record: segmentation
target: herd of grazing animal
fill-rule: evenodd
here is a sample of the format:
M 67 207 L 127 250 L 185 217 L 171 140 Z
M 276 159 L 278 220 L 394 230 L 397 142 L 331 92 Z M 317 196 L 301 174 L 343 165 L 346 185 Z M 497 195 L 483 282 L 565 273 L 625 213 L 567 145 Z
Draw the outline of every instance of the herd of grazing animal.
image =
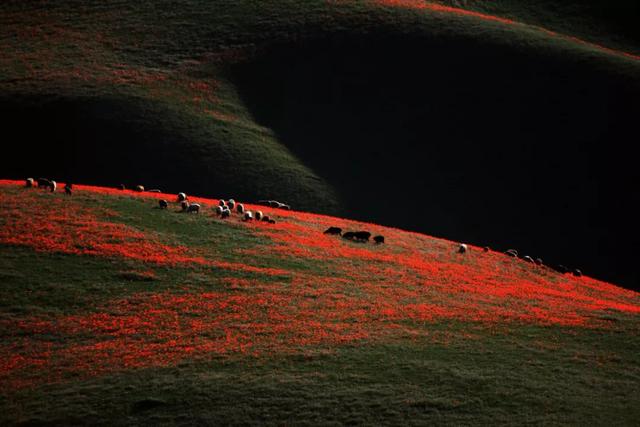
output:
M 57 182 L 46 178 L 38 178 L 37 180 L 33 178 L 27 178 L 25 181 L 25 186 L 28 188 L 36 188 L 34 187 L 41 188 L 47 190 L 51 192 L 56 192 L 57 188 Z M 65 194 L 70 195 L 72 194 L 72 190 L 73 186 L 71 183 L 66 183 L 64 188 Z
M 325 230 L 323 234 L 340 236 L 344 239 L 350 240 L 355 242 L 364 243 L 368 242 L 373 234 L 367 231 L 347 231 L 343 233 L 341 228 L 332 226 Z M 373 238 L 375 244 L 380 244 L 385 243 L 384 236 L 378 235 Z
M 254 212 L 247 210 L 242 203 L 237 203 L 234 199 L 222 200 L 222 198 L 214 209 L 217 216 L 222 219 L 230 218 L 234 212 L 244 221 L 258 221 L 275 224 L 276 220 L 258 210 Z M 372 234 L 367 231 L 344 231 L 340 228 L 332 226 L 325 230 L 323 234 L 340 236 L 344 239 L 359 243 L 366 243 L 370 241 Z M 28 188 L 41 188 L 53 192 L 57 191 L 57 182 L 46 178 L 27 178 L 24 185 Z M 190 203 L 185 192 L 177 193 L 176 203 L 180 204 L 180 212 L 189 213 L 200 213 L 201 207 L 200 203 Z M 562 274 L 569 273 L 580 278 L 583 274 L 579 268 L 571 269 L 561 264 L 550 268 Z M 275 208 L 290 210 L 291 206 L 274 200 L 259 200 L 258 204 Z M 545 266 L 542 258 L 536 258 L 526 255 L 520 258 L 522 261 L 539 266 Z M 458 254 L 465 254 L 470 251 L 470 247 L 464 243 L 460 243 L 457 249 Z M 510 257 L 518 259 L 519 255 L 516 249 L 508 249 L 503 253 Z M 385 244 L 385 238 L 381 235 L 377 235 L 373 237 L 374 244 Z M 64 188 L 65 194 L 72 195 L 73 187 L 72 183 L 66 183 Z M 158 201 L 160 209 L 168 209 L 169 201 L 162 199 Z M 141 193 L 145 191 L 144 185 L 136 185 L 133 190 Z M 482 250 L 486 253 L 492 250 L 486 245 Z M 146 192 L 160 193 L 160 189 L 153 189 Z M 118 188 L 126 190 L 125 184 L 120 184 Z
M 214 207 L 214 211 L 219 218 L 224 219 L 230 218 L 235 211 L 241 219 L 246 222 L 255 220 L 275 224 L 275 220 L 259 211 L 253 212 L 246 209 L 242 203 L 238 203 L 233 199 L 225 200 L 221 199 L 216 207 Z M 185 192 L 177 193 L 176 202 L 180 204 L 180 212 L 189 213 L 200 213 L 201 207 L 200 203 L 192 203 L 190 202 Z M 167 209 L 169 206 L 169 201 L 162 199 L 158 201 L 160 209 Z
M 561 264 L 556 266 L 550 266 L 548 267 L 562 274 L 570 273 L 577 277 L 582 277 L 583 274 L 581 270 L 577 268 L 573 269 L 570 269 Z M 520 257 L 522 261 L 539 266 L 544 266 L 545 264 L 541 258 L 534 258 L 528 255 Z M 519 257 L 518 251 L 515 249 L 508 249 L 503 253 L 507 256 L 513 258 L 518 259 Z M 469 250 L 469 245 L 462 243 L 458 245 L 457 252 L 461 254 L 467 253 Z M 486 245 L 483 249 L 484 252 L 490 252 L 491 249 Z

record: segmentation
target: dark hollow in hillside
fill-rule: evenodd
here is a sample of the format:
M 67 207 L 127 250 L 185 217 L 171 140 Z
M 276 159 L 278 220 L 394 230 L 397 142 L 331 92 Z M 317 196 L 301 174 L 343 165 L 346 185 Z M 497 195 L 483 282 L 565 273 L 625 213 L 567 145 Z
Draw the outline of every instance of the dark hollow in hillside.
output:
M 190 191 L 202 193 L 209 188 L 216 188 L 217 179 L 215 174 L 203 174 L 209 167 L 203 160 L 198 146 L 190 144 L 187 137 L 174 129 L 167 119 L 171 114 L 158 105 L 151 105 L 133 98 L 101 98 L 45 96 L 14 97 L 0 99 L 0 108 L 7 145 L 11 148 L 12 157 L 5 157 L 1 163 L 4 176 L 18 178 L 43 176 L 62 181 L 113 186 L 123 183 L 130 187 L 140 183 L 149 189 L 154 187 L 173 192 L 182 191 L 188 183 Z
M 347 202 L 352 217 L 501 249 L 517 248 L 524 254 L 543 257 L 547 262 L 579 267 L 591 275 L 636 288 L 640 277 L 636 268 L 637 220 L 640 216 L 639 175 L 633 142 L 639 115 L 639 81 L 620 76 L 606 66 L 571 60 L 560 54 L 519 50 L 511 46 L 461 39 L 432 39 L 419 35 L 371 35 L 363 36 L 335 36 L 303 45 L 276 46 L 255 60 L 229 70 L 257 121 L 274 129 L 287 146 L 338 190 Z

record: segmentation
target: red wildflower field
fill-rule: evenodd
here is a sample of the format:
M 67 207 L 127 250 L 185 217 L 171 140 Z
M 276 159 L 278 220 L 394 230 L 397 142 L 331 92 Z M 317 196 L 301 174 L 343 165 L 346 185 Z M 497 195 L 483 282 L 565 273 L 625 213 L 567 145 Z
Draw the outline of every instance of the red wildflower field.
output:
M 119 211 L 99 206 L 101 198 L 141 198 L 140 209 L 153 209 L 157 198 L 175 199 L 173 195 L 134 192 L 76 185 L 73 197 L 20 187 L 23 183 L 0 180 L 0 245 L 29 247 L 38 253 L 56 253 L 125 260 L 144 269 L 155 266 L 188 266 L 203 275 L 222 269 L 226 276 L 209 280 L 222 285 L 224 290 L 188 289 L 178 282 L 169 290 L 139 292 L 98 303 L 80 313 L 0 317 L 0 330 L 5 338 L 0 345 L 0 381 L 15 389 L 64 380 L 70 375 L 91 376 L 138 368 L 172 366 L 187 360 L 206 360 L 215 357 L 250 357 L 301 352 L 313 346 L 330 350 L 338 346 L 430 337 L 429 323 L 454 322 L 470 325 L 464 339 L 472 339 L 474 329 L 524 325 L 567 328 L 609 329 L 617 327 L 611 317 L 640 315 L 640 295 L 590 278 L 561 275 L 547 268 L 474 247 L 466 254 L 457 254 L 455 243 L 395 229 L 326 216 L 247 205 L 249 209 L 259 209 L 278 219 L 278 223 L 242 222 L 236 217 L 225 223 L 212 213 L 217 200 L 193 198 L 203 204 L 204 212 L 199 215 L 181 215 L 177 217 L 229 227 L 241 227 L 264 243 L 246 248 L 227 246 L 234 259 L 219 259 L 206 242 L 188 247 L 169 242 L 162 234 L 122 224 Z M 385 236 L 387 244 L 357 243 L 321 233 L 331 225 L 351 230 L 364 229 Z M 81 203 L 75 198 L 91 194 L 92 203 Z M 145 277 L 156 277 L 151 270 Z

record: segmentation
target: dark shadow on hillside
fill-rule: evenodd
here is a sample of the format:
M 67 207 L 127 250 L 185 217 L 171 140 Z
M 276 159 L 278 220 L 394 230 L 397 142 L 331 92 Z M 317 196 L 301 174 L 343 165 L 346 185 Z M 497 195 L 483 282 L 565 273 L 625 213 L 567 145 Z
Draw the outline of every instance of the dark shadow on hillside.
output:
M 547 53 L 534 56 L 507 46 L 486 45 L 470 40 L 435 40 L 412 35 L 392 36 L 333 37 L 301 46 L 277 46 L 254 61 L 229 70 L 256 119 L 277 132 L 282 141 L 340 192 L 352 217 L 501 249 L 513 247 L 549 262 L 579 267 L 591 275 L 631 286 L 638 286 L 635 249 L 637 243 L 640 194 L 636 187 L 640 177 L 633 142 L 639 115 L 639 82 L 617 76 L 612 72 Z
M 170 130 L 165 119 L 171 115 L 159 106 L 143 104 L 134 99 L 68 98 L 53 96 L 0 98 L 0 113 L 4 121 L 3 129 L 10 137 L 6 141 L 14 156 L 2 160 L 3 176 L 18 178 L 42 176 L 64 181 L 114 186 L 124 183 L 130 186 L 140 183 L 149 188 L 158 187 L 166 191 L 177 192 L 187 184 L 192 188 L 202 183 L 195 191 L 204 192 L 209 185 L 215 185 L 216 178 L 208 176 L 203 180 L 201 174 L 207 165 L 197 162 L 198 147 L 188 144 L 188 138 Z

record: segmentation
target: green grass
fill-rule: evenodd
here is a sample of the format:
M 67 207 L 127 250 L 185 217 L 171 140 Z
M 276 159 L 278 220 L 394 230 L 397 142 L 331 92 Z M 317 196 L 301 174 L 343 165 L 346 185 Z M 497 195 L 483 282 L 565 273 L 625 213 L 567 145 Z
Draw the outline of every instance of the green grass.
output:
M 534 148 L 541 140 L 553 148 L 585 143 L 626 144 L 640 91 L 638 62 L 523 26 L 507 27 L 473 18 L 376 7 L 365 1 L 338 5 L 316 0 L 217 1 L 64 1 L 50 2 L 4 2 L 0 7 L 0 110 L 5 128 L 2 140 L 17 150 L 15 157 L 3 156 L 0 169 L 10 176 L 43 175 L 87 183 L 144 185 L 165 190 L 248 200 L 274 197 L 302 209 L 350 215 L 484 244 L 495 234 L 477 214 L 469 223 L 451 222 L 452 212 L 467 212 L 483 198 L 480 174 L 473 174 L 473 189 L 458 198 L 455 175 L 440 182 L 442 190 L 463 204 L 463 210 L 436 197 L 423 182 L 401 172 L 407 168 L 355 170 L 335 159 L 371 146 L 371 139 L 380 136 L 401 148 L 417 137 L 423 147 L 479 140 L 470 135 L 438 137 L 423 113 L 438 112 L 446 118 L 466 112 L 464 124 L 474 120 L 501 129 L 491 118 L 529 108 L 528 121 L 503 137 Z M 421 337 L 339 346 L 325 345 L 258 357 L 235 354 L 182 361 L 176 366 L 115 371 L 91 377 L 64 370 L 63 378 L 50 378 L 41 371 L 29 373 L 36 386 L 11 391 L 0 383 L 0 424 L 53 425 L 244 424 L 517 424 L 634 425 L 640 417 L 640 342 L 637 316 L 607 313 L 612 330 L 445 322 L 406 324 L 425 333 Z M 279 257 L 269 252 L 270 242 L 237 226 L 151 209 L 148 201 L 126 197 L 110 198 L 79 194 L 73 198 L 91 207 L 104 207 L 120 213 L 112 220 L 158 236 L 162 243 L 192 246 L 219 260 L 276 267 L 292 272 L 282 277 L 196 266 L 154 266 L 128 260 L 31 252 L 28 248 L 0 246 L 0 321 L 47 319 L 104 312 L 111 301 L 165 292 L 188 295 L 216 291 L 233 294 L 227 279 L 246 279 L 286 291 L 297 274 L 332 275 L 333 262 Z M 639 42 L 632 2 L 555 3 L 506 1 L 446 1 L 442 3 L 495 14 L 636 54 Z M 314 100 L 328 74 L 342 90 L 368 75 L 372 93 L 392 96 L 329 108 Z M 20 354 L 28 354 L 29 344 L 82 345 L 93 337 L 23 335 L 0 329 L 0 341 L 20 346 Z M 400 187 L 402 200 L 424 200 L 424 215 L 401 218 L 420 222 L 399 224 L 392 197 Z M 482 91 L 483 75 L 469 76 L 469 70 L 479 70 L 512 83 L 500 87 L 495 98 L 518 101 L 501 103 Z M 536 204 L 547 213 L 567 204 L 584 208 L 579 191 L 571 204 L 565 194 Z M 620 254 L 619 242 L 603 242 L 598 249 L 616 255 L 605 263 L 619 262 L 617 271 L 635 263 Z M 356 52 L 369 68 L 330 69 Z M 567 131 L 558 137 L 543 126 L 556 117 L 567 119 Z M 576 222 L 575 236 L 585 236 L 576 215 L 547 232 L 554 236 Z M 417 104 L 408 123 L 389 106 Z M 391 73 L 387 53 L 407 53 L 398 61 L 406 67 Z M 524 233 L 505 219 L 500 226 L 512 240 Z M 524 204 L 508 210 L 521 226 L 523 213 L 536 211 Z M 600 113 L 604 105 L 620 109 L 617 119 Z M 258 260 L 250 259 L 239 250 L 264 249 Z M 457 122 L 440 121 L 444 129 L 465 128 Z M 343 294 L 366 295 L 352 283 Z M 406 151 L 405 161 L 431 153 Z M 382 196 L 374 182 L 393 184 Z M 531 251 L 554 251 L 540 242 Z M 550 89 L 571 88 L 556 97 Z M 376 54 L 371 46 L 381 46 L 386 55 Z M 560 246 L 556 255 L 572 256 Z M 594 158 L 608 160 L 595 148 Z M 335 49 L 317 49 L 327 42 Z M 530 94 L 544 94 L 542 103 Z
M 107 378 L 77 381 L 17 393 L 3 400 L 5 422 L 33 420 L 40 422 L 125 425 L 152 423 L 244 424 L 319 423 L 380 424 L 510 424 L 633 425 L 639 416 L 637 396 L 640 391 L 640 368 L 637 357 L 638 343 L 622 336 L 597 333 L 574 335 L 556 329 L 532 328 L 495 334 L 480 331 L 482 338 L 470 342 L 456 336 L 467 329 L 459 325 L 430 325 L 432 335 L 443 331 L 452 338 L 446 345 L 429 339 L 406 343 L 340 349 L 334 352 L 311 351 L 297 356 L 242 360 L 220 360 L 207 363 L 185 363 L 173 368 L 139 371 L 112 375 Z M 144 410 L 140 409 L 149 398 L 159 401 L 158 406 Z M 557 349 L 544 348 L 547 343 L 557 343 Z
M 400 332 L 383 340 L 289 348 L 287 352 L 245 355 L 237 353 L 188 358 L 167 367 L 117 369 L 92 375 L 65 369 L 61 361 L 55 362 L 62 374 L 34 369 L 23 374 L 33 385 L 17 389 L 0 388 L 0 425 L 50 425 L 245 424 L 419 424 L 494 425 L 498 424 L 601 425 L 633 425 L 640 416 L 640 348 L 638 315 L 607 312 L 611 327 L 577 328 L 511 323 L 498 324 L 457 321 L 403 321 L 402 326 L 422 332 L 412 337 Z M 291 277 L 264 276 L 200 266 L 166 267 L 130 260 L 33 252 L 27 248 L 0 245 L 0 321 L 59 318 L 109 312 L 123 316 L 137 313 L 134 304 L 128 312 L 110 306 L 112 300 L 141 301 L 156 294 L 195 295 L 205 292 L 237 293 L 228 283 L 228 278 L 247 278 L 253 286 L 286 292 L 292 278 L 303 273 L 326 275 L 331 263 L 269 255 L 270 241 L 242 227 L 199 215 L 186 215 L 153 209 L 154 200 L 125 196 L 104 196 L 78 191 L 73 200 L 86 208 L 109 213 L 108 220 L 156 235 L 164 243 L 179 242 L 205 251 L 210 259 L 256 263 L 240 250 L 261 248 L 260 264 L 290 270 Z M 54 348 L 111 340 L 110 336 L 25 333 L 0 329 L 1 340 L 22 350 L 46 342 Z M 66 200 L 65 196 L 35 193 L 38 198 Z M 340 290 L 343 294 L 363 292 L 360 285 Z M 2 188 L 14 198 L 26 190 Z M 183 322 L 198 313 L 180 312 Z

